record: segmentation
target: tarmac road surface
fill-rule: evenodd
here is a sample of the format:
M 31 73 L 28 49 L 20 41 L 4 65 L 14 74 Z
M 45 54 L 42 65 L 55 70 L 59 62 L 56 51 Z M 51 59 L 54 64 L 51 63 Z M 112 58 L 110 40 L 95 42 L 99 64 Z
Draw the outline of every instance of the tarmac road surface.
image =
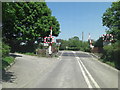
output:
M 61 51 L 61 53 L 59 57 L 57 58 L 43 58 L 32 56 L 17 54 L 20 57 L 16 57 L 16 62 L 6 73 L 6 78 L 4 78 L 3 84 L 3 88 L 118 88 L 118 70 L 115 69 L 110 66 L 106 65 L 107 64 L 102 63 L 88 53 L 87 53 L 80 51 Z M 8 73 L 8 77 L 7 75 Z

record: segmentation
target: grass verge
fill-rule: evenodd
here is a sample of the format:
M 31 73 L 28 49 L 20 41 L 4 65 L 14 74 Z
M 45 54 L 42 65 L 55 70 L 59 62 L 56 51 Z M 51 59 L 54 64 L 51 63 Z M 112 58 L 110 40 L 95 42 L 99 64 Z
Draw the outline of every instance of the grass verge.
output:
M 27 55 L 36 56 L 36 54 L 32 53 L 21 53 Z
M 109 65 L 115 68 L 115 63 L 110 61 L 106 61 L 102 59 L 99 59 L 100 61 Z
M 24 53 L 18 52 L 15 53 L 20 53 L 21 54 L 33 56 L 38 56 L 36 54 L 28 52 Z
M 10 56 L 6 57 L 5 56 L 2 60 L 2 67 L 3 69 L 10 65 L 10 64 L 14 62 L 15 58 L 14 58 Z

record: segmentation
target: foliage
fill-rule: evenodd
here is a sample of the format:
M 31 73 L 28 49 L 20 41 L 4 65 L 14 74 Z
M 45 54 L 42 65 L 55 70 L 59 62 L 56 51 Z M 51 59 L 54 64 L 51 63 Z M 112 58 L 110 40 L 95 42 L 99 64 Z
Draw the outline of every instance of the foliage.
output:
M 86 51 L 90 51 L 89 43 L 87 42 L 81 42 L 83 41 L 79 40 L 79 37 L 75 36 L 76 37 L 69 38 L 69 40 L 61 40 L 61 43 L 60 50 L 79 50 Z
M 27 52 L 28 53 L 22 53 L 26 55 L 36 56 L 36 54 Z
M 60 50 L 66 50 L 68 47 L 69 42 L 66 40 L 61 40 Z
M 107 9 L 105 13 L 104 12 L 102 19 L 103 17 L 103 25 L 108 27 L 110 29 L 106 32 L 109 33 L 113 34 L 115 39 L 118 40 L 120 40 L 120 1 L 117 2 L 113 2 L 110 8 Z
M 94 44 L 95 47 L 103 47 L 103 40 L 101 36 Z
M 90 52 L 90 47 L 88 42 L 83 42 L 82 46 L 80 50 L 83 49 L 82 51 L 89 52 Z
M 115 67 L 115 63 L 112 61 L 106 61 L 103 59 L 99 59 L 100 61 L 109 65 L 113 67 Z
M 80 50 L 80 45 L 82 45 L 82 41 L 79 40 L 79 37 L 76 36 L 69 39 L 69 49 L 72 50 Z
M 2 67 L 3 69 L 10 65 L 10 64 L 14 62 L 14 58 L 12 57 L 6 56 L 8 57 L 4 57 L 2 61 Z
M 3 2 L 2 9 L 3 17 L 2 15 L 3 21 L 3 33 L 2 31 L 3 40 L 9 44 L 12 48 L 13 50 L 17 48 L 14 47 L 18 46 L 18 49 L 21 42 L 22 42 L 26 43 L 26 47 L 31 46 L 31 49 L 31 51 L 35 49 L 35 48 L 32 48 L 33 46 L 34 47 L 34 42 L 37 41 L 39 42 L 39 39 L 37 38 L 41 37 L 42 38 L 49 35 L 50 31 L 50 28 L 52 25 L 53 29 L 53 36 L 58 36 L 60 32 L 59 29 L 60 29 L 60 25 L 56 18 L 50 14 L 52 13 L 51 11 L 47 6 L 45 2 L 14 2 L 16 3 L 10 2 Z
M 102 58 L 103 58 L 104 62 L 111 61 L 109 62 L 114 62 L 116 68 L 120 69 L 120 59 L 119 61 L 120 57 L 120 1 L 116 2 L 113 2 L 110 8 L 107 9 L 105 13 L 104 13 L 102 18 L 103 22 L 103 25 L 108 27 L 109 30 L 107 30 L 108 35 L 109 34 L 113 34 L 114 38 L 116 42 L 112 43 L 112 44 L 111 46 L 107 45 L 109 46 L 104 46 L 104 50 Z
M 2 52 L 2 67 L 3 69 L 9 65 L 13 62 L 14 62 L 14 58 L 10 56 L 9 55 L 10 51 L 10 47 L 6 44 L 3 42 L 2 45 L 2 50 L 1 48 Z
M 10 47 L 3 42 L 2 45 L 2 57 L 4 57 L 8 56 L 10 51 Z
M 117 42 L 111 45 L 105 46 L 104 45 L 104 50 L 103 54 L 101 58 L 104 60 L 102 61 L 107 63 L 108 62 L 114 63 L 115 67 L 119 69 L 120 69 L 120 59 L 119 61 L 120 57 L 120 42 Z
M 113 56 L 114 51 L 112 50 L 114 50 L 113 46 L 109 45 L 110 46 L 104 46 L 104 54 L 103 55 L 105 56 L 103 56 L 105 60 L 109 61 L 113 61 L 114 57 Z

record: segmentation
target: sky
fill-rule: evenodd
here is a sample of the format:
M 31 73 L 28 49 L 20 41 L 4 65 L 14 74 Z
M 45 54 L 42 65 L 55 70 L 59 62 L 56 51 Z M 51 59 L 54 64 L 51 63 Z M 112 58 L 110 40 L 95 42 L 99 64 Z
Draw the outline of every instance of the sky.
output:
M 59 35 L 56 39 L 63 39 L 67 40 L 72 37 L 77 36 L 81 39 L 80 40 L 82 39 L 82 31 L 84 34 L 84 41 L 86 41 L 88 40 L 88 36 L 90 32 L 91 39 L 97 40 L 101 35 L 102 37 L 102 34 L 105 34 L 105 31 L 107 27 L 103 26 L 102 23 L 102 18 L 103 14 L 106 10 L 108 8 L 111 6 L 111 2 L 47 2 L 48 7 L 52 10 L 52 16 L 55 16 L 59 22 L 60 24 L 60 29 L 61 33 Z

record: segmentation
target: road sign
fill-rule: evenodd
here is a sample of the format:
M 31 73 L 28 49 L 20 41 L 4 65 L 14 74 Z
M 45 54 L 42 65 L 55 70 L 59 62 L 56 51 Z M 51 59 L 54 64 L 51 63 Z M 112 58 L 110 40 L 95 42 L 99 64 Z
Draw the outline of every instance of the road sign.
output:
M 113 35 L 111 34 L 103 34 L 103 41 L 108 42 L 112 42 L 113 40 Z
M 44 43 L 54 43 L 54 37 L 45 37 L 44 39 Z

